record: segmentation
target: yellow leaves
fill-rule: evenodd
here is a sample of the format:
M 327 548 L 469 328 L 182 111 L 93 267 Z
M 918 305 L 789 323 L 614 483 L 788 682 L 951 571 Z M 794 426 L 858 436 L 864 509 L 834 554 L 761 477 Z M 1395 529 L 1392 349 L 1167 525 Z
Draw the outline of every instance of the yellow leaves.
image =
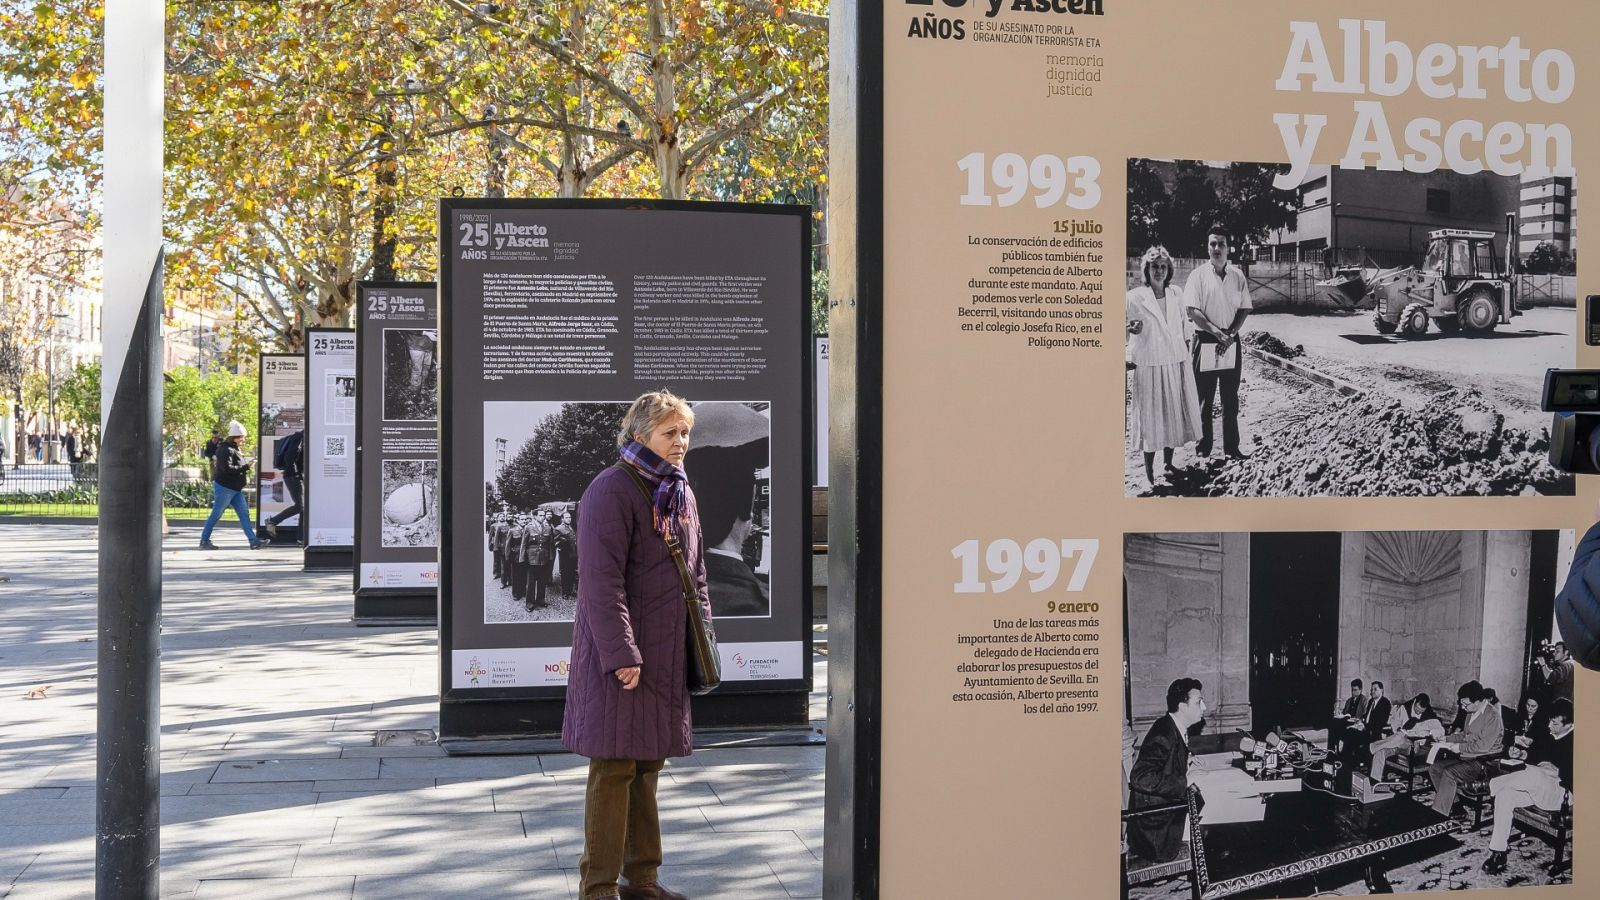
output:
M 81 90 L 86 89 L 94 83 L 95 77 L 94 71 L 85 69 L 74 72 L 70 77 L 70 82 L 74 88 Z
M 335 72 L 339 73 L 343 73 L 349 70 L 350 66 L 350 62 L 346 59 L 340 58 L 333 66 Z

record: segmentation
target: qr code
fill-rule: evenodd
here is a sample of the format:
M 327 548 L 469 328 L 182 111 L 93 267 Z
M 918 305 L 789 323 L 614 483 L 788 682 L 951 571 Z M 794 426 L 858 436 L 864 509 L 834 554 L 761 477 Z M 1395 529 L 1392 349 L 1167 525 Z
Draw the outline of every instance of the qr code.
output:
M 324 437 L 324 458 L 346 458 L 347 454 L 347 437 L 342 435 L 329 435 Z

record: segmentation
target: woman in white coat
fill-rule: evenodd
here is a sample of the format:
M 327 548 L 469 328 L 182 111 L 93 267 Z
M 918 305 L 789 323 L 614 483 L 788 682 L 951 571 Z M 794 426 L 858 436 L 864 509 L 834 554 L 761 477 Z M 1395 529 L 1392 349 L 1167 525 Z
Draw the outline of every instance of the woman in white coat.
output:
M 1172 475 L 1174 448 L 1199 440 L 1201 433 L 1198 393 L 1190 357 L 1190 341 L 1193 327 L 1186 312 L 1179 287 L 1172 284 L 1173 262 L 1165 247 L 1156 244 L 1141 256 L 1142 284 L 1128 292 L 1126 300 L 1126 332 L 1134 374 L 1129 439 L 1142 450 L 1147 481 L 1155 487 L 1154 458 L 1157 449 L 1163 453 L 1165 475 Z

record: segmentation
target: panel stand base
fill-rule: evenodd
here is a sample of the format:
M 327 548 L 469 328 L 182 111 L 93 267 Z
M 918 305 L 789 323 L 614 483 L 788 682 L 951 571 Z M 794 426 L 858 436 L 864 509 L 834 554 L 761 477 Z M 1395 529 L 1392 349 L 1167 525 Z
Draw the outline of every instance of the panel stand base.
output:
M 304 571 L 353 570 L 353 547 L 311 547 L 307 546 L 304 553 Z
M 436 626 L 438 611 L 436 593 L 430 592 L 417 594 L 387 594 L 371 595 L 355 594 L 353 621 L 358 626 L 400 626 L 413 625 Z
M 444 700 L 440 707 L 440 743 L 450 754 L 532 753 L 561 751 L 559 737 L 565 703 L 561 700 L 490 700 L 474 701 Z M 810 726 L 810 694 L 805 690 L 770 693 L 733 693 L 691 698 L 696 748 L 715 734 L 718 743 L 705 746 L 790 746 L 823 742 Z M 482 744 L 486 749 L 469 749 Z

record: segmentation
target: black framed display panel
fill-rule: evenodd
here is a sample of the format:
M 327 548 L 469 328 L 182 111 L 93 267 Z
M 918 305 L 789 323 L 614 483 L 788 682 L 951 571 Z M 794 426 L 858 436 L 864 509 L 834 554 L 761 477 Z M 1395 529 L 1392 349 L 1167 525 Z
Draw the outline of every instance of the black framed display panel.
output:
M 298 367 L 302 383 L 305 379 L 305 354 L 287 353 L 263 353 L 258 358 L 258 384 L 256 430 L 257 460 L 253 468 L 256 493 L 256 505 L 252 512 L 259 539 L 265 543 L 278 544 L 297 544 L 304 515 L 292 516 L 295 525 L 278 525 L 276 538 L 261 533 L 262 526 L 271 516 L 266 509 L 262 475 L 263 469 L 271 462 L 275 448 L 275 442 L 263 426 L 267 401 L 267 380 L 277 364 L 284 363 Z M 297 397 L 301 401 L 300 416 L 301 427 L 304 427 L 304 384 Z
M 884 197 L 883 75 L 884 5 L 853 0 L 835 2 L 830 27 L 830 164 L 831 186 L 829 334 L 830 421 L 829 476 L 829 650 L 823 891 L 830 898 L 876 898 L 879 893 L 879 835 L 881 819 L 882 713 L 882 560 Z
M 388 320 L 375 319 L 369 303 L 370 292 L 392 293 L 420 301 L 427 307 L 415 321 L 428 323 L 436 331 L 438 326 L 436 282 L 364 281 L 357 284 L 357 315 L 356 492 L 356 522 L 352 570 L 353 620 L 359 625 L 437 624 L 439 616 L 437 578 L 437 545 L 431 555 L 435 580 L 433 585 L 384 586 L 384 575 L 369 570 L 396 554 L 372 542 L 372 531 L 384 527 L 381 506 L 383 452 L 381 446 L 373 446 L 374 437 L 368 419 L 373 417 L 373 405 L 382 406 L 383 380 L 372 378 L 370 370 L 381 367 L 381 349 L 369 346 L 375 341 L 382 344 L 382 327 Z M 413 563 L 429 554 L 404 553 L 402 564 Z M 374 455 L 379 461 L 378 472 L 371 472 Z M 437 441 L 437 420 L 431 429 Z M 379 353 L 379 361 L 372 358 L 374 349 Z M 431 458 L 438 465 L 437 451 Z M 383 421 L 380 410 L 375 421 Z
M 301 533 L 307 538 L 303 548 L 303 570 L 308 571 L 347 570 L 353 568 L 354 544 L 314 545 L 310 539 L 317 525 L 314 519 L 314 480 L 311 476 L 311 455 L 315 437 L 321 436 L 321 431 L 314 428 L 312 396 L 312 349 L 318 336 L 339 335 L 354 336 L 354 328 L 313 327 L 306 330 L 307 352 L 305 359 L 305 383 L 304 406 L 306 413 L 305 439 L 302 444 L 302 511 L 300 519 L 303 524 Z
M 757 682 L 725 682 L 716 693 L 692 700 L 696 729 L 802 727 L 809 721 L 809 695 L 812 683 L 810 490 L 814 470 L 810 314 L 810 209 L 806 206 L 649 200 L 530 200 L 442 199 L 440 204 L 441 252 L 439 311 L 442 364 L 440 384 L 441 497 L 453 498 L 457 491 L 483 491 L 483 484 L 468 484 L 462 467 L 451 463 L 463 435 L 457 433 L 457 403 L 465 402 L 457 382 L 462 363 L 454 349 L 454 328 L 473 328 L 482 338 L 479 324 L 456 321 L 463 314 L 452 290 L 457 269 L 452 216 L 458 212 L 489 213 L 513 211 L 559 212 L 571 210 L 646 215 L 662 212 L 785 216 L 798 220 L 795 248 L 800 292 L 792 314 L 795 387 L 796 470 L 789 476 L 793 551 L 806 565 L 795 565 L 792 583 L 798 610 L 799 678 Z M 455 634 L 453 585 L 457 583 L 455 541 L 484 541 L 485 522 L 458 522 L 451 501 L 442 505 L 439 604 L 441 664 L 440 734 L 442 740 L 550 735 L 559 732 L 566 686 L 459 689 L 452 684 Z M 654 384 L 630 392 L 605 399 L 626 402 L 641 391 L 661 386 Z

